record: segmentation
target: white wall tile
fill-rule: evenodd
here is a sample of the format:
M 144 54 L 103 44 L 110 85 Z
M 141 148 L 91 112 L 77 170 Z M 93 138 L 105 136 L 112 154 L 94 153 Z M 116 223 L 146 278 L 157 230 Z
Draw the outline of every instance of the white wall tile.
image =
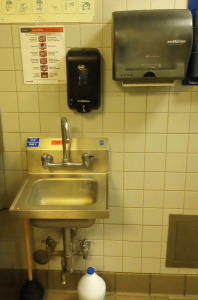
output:
M 142 207 L 143 205 L 143 190 L 124 190 L 124 207 Z
M 169 114 L 168 127 L 168 132 L 171 133 L 188 133 L 189 131 L 189 127 L 190 115 L 187 113 L 171 113 Z
M 166 157 L 166 171 L 171 172 L 186 172 L 187 155 L 185 154 L 174 154 L 168 153 Z
M 116 113 L 112 114 L 108 113 L 104 113 L 103 116 L 103 131 L 105 132 L 109 132 L 113 133 L 117 132 L 119 133 L 124 131 L 124 114 L 120 113 Z
M 4 112 L 18 112 L 17 98 L 17 94 L 14 92 L 0 92 L 0 109 L 1 113 Z
M 123 241 L 133 241 L 140 242 L 142 239 L 142 225 L 123 225 Z
M 191 93 L 189 92 L 173 92 L 171 93 L 170 94 L 169 107 L 169 111 L 172 112 L 190 112 L 191 108 Z
M 146 137 L 146 147 L 145 152 L 166 152 L 166 141 L 167 137 L 166 134 L 147 134 Z
M 184 191 L 165 191 L 164 194 L 164 207 L 167 208 L 183 208 L 184 202 Z
M 144 208 L 143 211 L 143 224 L 146 225 L 162 225 L 162 220 L 163 210 L 159 208 Z
M 115 11 L 126 10 L 126 0 L 119 0 L 113 1 L 115 0 L 109 0 L 107 1 L 103 0 L 103 23 L 113 22 L 112 21 L 112 12 Z
M 39 112 L 38 95 L 38 93 L 36 92 L 18 92 L 17 94 L 18 98 L 18 102 L 19 112 Z
M 144 173 L 142 172 L 124 172 L 124 189 L 143 189 L 144 181 Z
M 0 91 L 5 92 L 7 91 L 8 92 L 16 91 L 16 85 L 15 72 L 13 71 L 0 71 Z
M 108 240 L 121 241 L 122 239 L 123 234 L 122 233 L 122 225 L 110 224 L 104 224 L 104 240 Z
M 145 156 L 145 171 L 164 171 L 165 169 L 165 154 L 159 153 L 146 153 Z
M 137 224 L 142 224 L 142 208 L 124 208 L 124 214 L 123 223 L 126 224 L 134 224 L 139 225 Z
M 145 148 L 145 134 L 132 133 L 124 134 L 124 151 L 127 152 L 144 152 Z
M 163 193 L 165 192 L 161 191 L 145 190 L 144 191 L 144 201 L 143 205 L 144 207 L 161 208 L 163 207 Z
M 145 113 L 126 113 L 125 116 L 125 132 L 140 133 L 144 133 L 145 131 L 145 127 L 146 117 Z
M 68 24 L 64 26 L 65 32 L 65 41 L 66 47 L 80 47 L 80 25 L 78 24 Z
M 171 152 L 176 153 L 176 152 L 181 153 L 185 153 L 187 152 L 188 142 L 188 135 L 186 134 L 168 134 L 167 139 L 167 152 Z
M 0 29 L 0 35 L 1 45 L 0 47 L 11 47 L 13 46 L 12 39 L 12 30 L 11 25 L 7 25 L 1 24 Z
M 125 153 L 124 158 L 124 170 L 127 171 L 144 171 L 144 154 L 142 153 Z
M 185 173 L 168 173 L 168 171 L 165 175 L 165 189 L 168 190 L 185 190 Z
M 151 0 L 151 9 L 173 9 L 174 7 L 174 2 L 175 0 Z
M 122 242 L 120 241 L 110 241 L 104 240 L 104 255 L 107 256 L 122 256 Z
M 145 174 L 144 189 L 151 190 L 163 190 L 164 186 L 164 172 L 146 172 Z
M 93 45 L 97 48 L 102 47 L 102 25 L 100 24 L 82 24 L 80 25 L 81 43 L 81 47 L 93 47 Z M 90 32 L 89 33 L 89 34 L 86 33 Z
M 103 107 L 103 112 L 107 113 L 109 112 L 113 113 L 120 112 L 124 112 L 124 93 L 120 92 L 105 92 L 103 98 L 104 99 L 103 102 L 104 102 Z
M 0 48 L 0 70 L 14 70 L 15 66 L 14 65 L 14 56 L 13 49 L 11 48 Z
M 143 227 L 143 241 L 151 241 L 155 242 L 153 241 L 159 241 L 157 242 L 161 241 L 162 237 L 162 227 L 160 226 L 156 226 L 158 225 L 152 226 L 146 225 L 144 226 Z
M 140 93 L 142 92 L 137 93 L 133 92 L 133 93 L 126 92 L 125 95 L 125 112 L 145 112 L 146 110 L 146 93 Z
M 146 132 L 149 133 L 166 133 L 167 131 L 167 123 L 168 117 L 167 113 L 147 113 L 146 126 Z
M 142 266 L 141 260 L 140 258 L 124 257 L 123 258 L 123 272 L 141 272 L 141 264 Z
M 21 113 L 19 114 L 20 130 L 22 132 L 40 132 L 40 121 L 39 114 L 37 113 Z M 51 124 L 51 119 L 50 122 Z
M 142 255 L 143 259 L 145 257 L 156 258 L 160 258 L 161 252 L 161 243 L 159 242 L 143 242 L 142 245 Z
M 142 255 L 142 243 L 140 242 L 135 242 L 123 241 L 123 256 L 126 257 L 124 256 L 131 257 L 141 257 Z
M 166 112 L 168 111 L 168 107 L 169 93 L 165 92 L 150 92 L 147 96 L 147 112 Z
M 149 9 L 150 7 L 150 0 L 140 0 L 142 1 L 136 0 L 127 0 L 127 10 L 136 10 Z
M 105 256 L 104 257 L 104 271 L 117 272 L 122 272 L 122 257 Z

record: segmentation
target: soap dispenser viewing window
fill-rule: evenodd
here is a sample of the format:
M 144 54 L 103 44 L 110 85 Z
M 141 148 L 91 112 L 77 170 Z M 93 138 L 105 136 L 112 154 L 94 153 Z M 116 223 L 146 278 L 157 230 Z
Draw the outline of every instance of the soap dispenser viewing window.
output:
M 73 48 L 68 51 L 67 56 L 66 62 L 67 66 L 67 89 L 68 105 L 70 109 L 74 109 L 81 113 L 85 113 L 89 112 L 93 109 L 98 109 L 100 105 L 100 60 L 101 60 L 99 51 L 95 48 Z

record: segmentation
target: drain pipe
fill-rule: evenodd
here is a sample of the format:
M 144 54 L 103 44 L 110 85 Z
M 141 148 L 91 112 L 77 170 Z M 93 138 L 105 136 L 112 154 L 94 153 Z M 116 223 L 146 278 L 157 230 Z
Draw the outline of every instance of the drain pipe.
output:
M 74 272 L 73 271 L 72 262 L 72 247 L 71 232 L 71 228 L 63 228 L 63 250 L 64 248 L 63 254 L 65 258 L 66 271 L 70 273 Z

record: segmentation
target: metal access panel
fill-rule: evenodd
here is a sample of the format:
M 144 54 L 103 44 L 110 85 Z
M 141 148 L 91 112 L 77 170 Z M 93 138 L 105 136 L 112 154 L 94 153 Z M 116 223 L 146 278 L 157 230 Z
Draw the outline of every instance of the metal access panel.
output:
M 169 215 L 169 226 L 167 246 L 166 265 L 168 267 L 197 268 L 198 266 L 198 216 L 194 215 Z

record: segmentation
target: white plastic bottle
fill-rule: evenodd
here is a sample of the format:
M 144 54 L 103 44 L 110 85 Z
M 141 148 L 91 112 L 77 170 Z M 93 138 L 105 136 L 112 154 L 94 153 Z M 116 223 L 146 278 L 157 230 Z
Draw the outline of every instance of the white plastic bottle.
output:
M 106 285 L 104 281 L 101 277 L 96 274 L 94 268 L 90 267 L 87 269 L 87 273 L 79 280 L 78 287 L 78 294 L 79 300 L 105 300 L 106 289 Z

